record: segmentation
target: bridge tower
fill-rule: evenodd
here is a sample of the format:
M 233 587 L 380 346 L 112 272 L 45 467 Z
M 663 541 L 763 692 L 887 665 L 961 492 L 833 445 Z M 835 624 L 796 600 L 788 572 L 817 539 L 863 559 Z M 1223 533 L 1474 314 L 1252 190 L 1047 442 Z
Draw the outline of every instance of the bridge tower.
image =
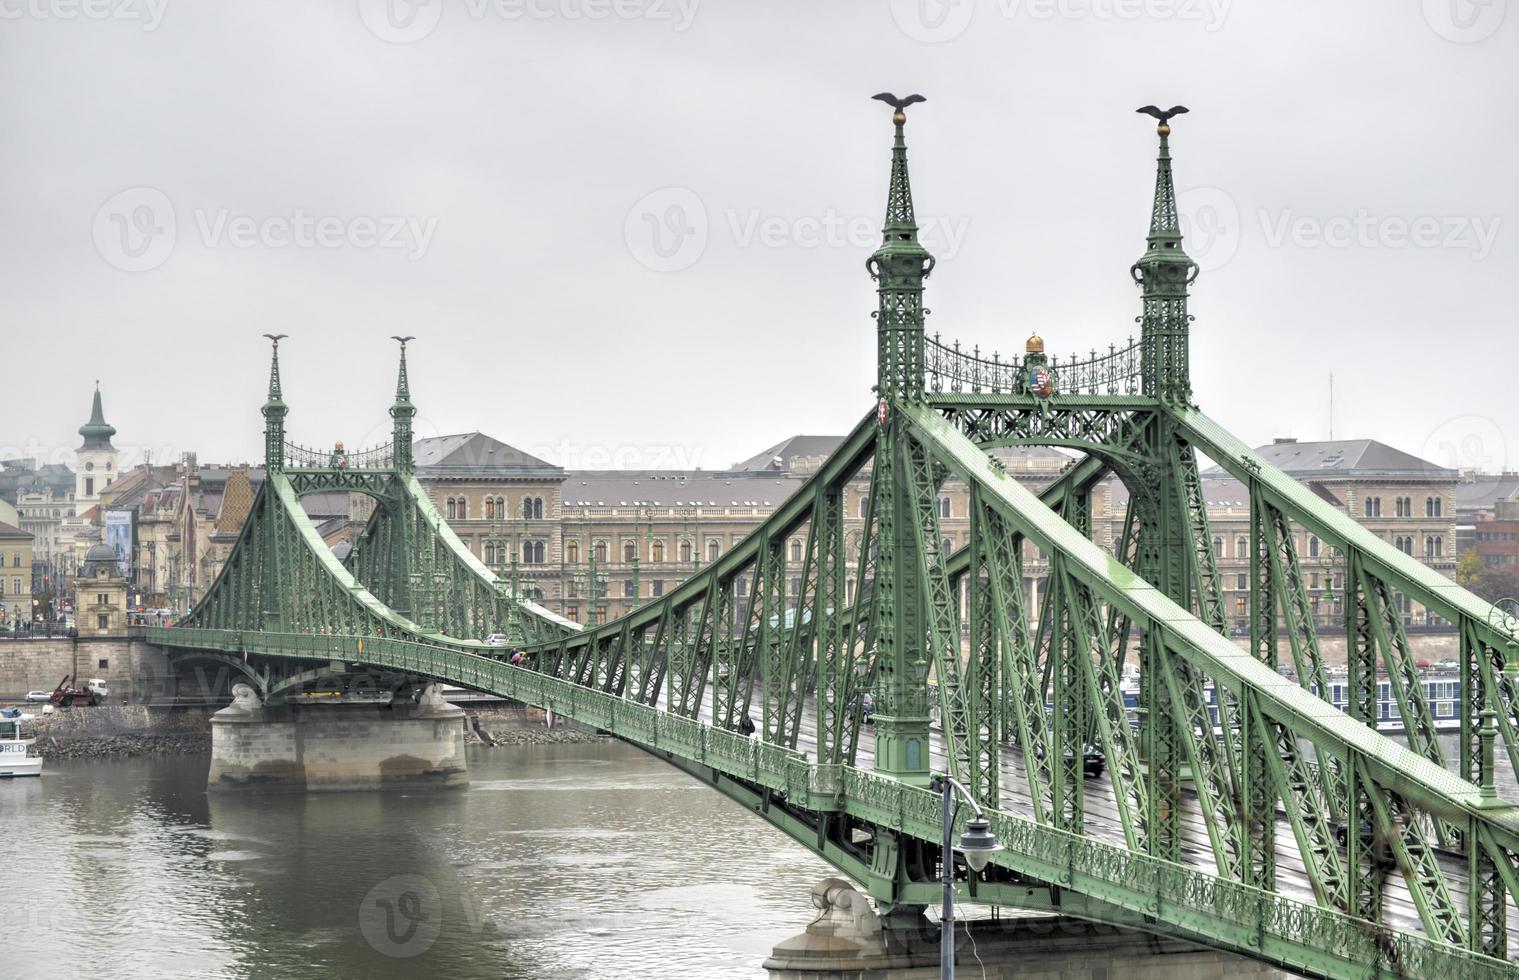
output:
M 878 383 L 879 406 L 876 460 L 869 506 L 877 528 L 876 591 L 878 659 L 878 682 L 875 724 L 875 769 L 924 786 L 929 776 L 928 652 L 925 648 L 927 606 L 919 572 L 921 543 L 912 502 L 907 440 L 900 435 L 892 407 L 906 400 L 921 400 L 924 383 L 924 281 L 934 266 L 934 258 L 919 241 L 906 154 L 904 108 L 923 99 L 916 95 L 902 101 L 884 93 L 875 97 L 893 106 L 894 143 L 882 243 L 867 261 L 867 268 L 877 284 Z
M 414 528 L 405 488 L 399 488 L 385 505 L 391 507 L 392 534 L 391 539 L 392 554 L 390 565 L 392 572 L 391 595 L 393 608 L 401 614 L 410 617 L 415 613 L 412 594 L 410 570 Z M 389 411 L 393 420 L 392 457 L 398 482 L 404 483 L 412 478 L 414 469 L 412 421 L 417 411 L 410 398 L 406 354 L 407 342 L 415 338 L 409 336 L 396 336 L 400 349 L 395 400 Z

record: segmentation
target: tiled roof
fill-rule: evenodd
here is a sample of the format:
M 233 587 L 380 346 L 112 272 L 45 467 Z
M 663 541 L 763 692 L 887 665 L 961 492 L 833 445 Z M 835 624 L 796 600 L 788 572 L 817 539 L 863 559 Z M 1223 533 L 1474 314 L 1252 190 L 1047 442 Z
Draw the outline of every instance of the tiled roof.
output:
M 479 432 L 473 432 L 419 439 L 413 445 L 414 461 L 420 474 L 430 476 L 467 475 L 508 475 L 557 477 L 564 472 L 561 468 Z
M 1255 448 L 1255 452 L 1268 463 L 1288 474 L 1301 479 L 1316 476 L 1356 477 L 1361 476 L 1413 476 L 1456 479 L 1457 472 L 1371 439 L 1311 442 L 1283 441 Z M 1220 468 L 1214 467 L 1207 471 L 1210 475 L 1224 472 Z
M 30 533 L 22 530 L 4 522 L 0 522 L 0 539 L 8 539 L 6 540 L 19 539 L 32 540 L 34 536 Z

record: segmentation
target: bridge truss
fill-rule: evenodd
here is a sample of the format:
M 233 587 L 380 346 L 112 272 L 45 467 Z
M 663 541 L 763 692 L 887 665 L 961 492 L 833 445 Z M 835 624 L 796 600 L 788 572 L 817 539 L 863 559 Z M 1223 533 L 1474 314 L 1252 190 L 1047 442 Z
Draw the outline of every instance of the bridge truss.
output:
M 450 532 L 413 476 L 404 341 L 392 446 L 363 456 L 365 465 L 286 452 L 276 352 L 265 416 L 268 476 L 227 568 L 183 627 L 150 632 L 169 651 L 308 666 L 336 662 L 448 681 L 536 704 L 638 743 L 730 795 L 863 884 L 881 904 L 931 904 L 938 891 L 940 801 L 925 788 L 932 771 L 951 771 L 980 797 L 1005 848 L 982 873 L 958 868 L 964 900 L 1063 912 L 1212 945 L 1315 976 L 1511 976 L 1519 942 L 1519 811 L 1494 791 L 1495 769 L 1519 773 L 1519 631 L 1482 601 L 1380 539 L 1270 465 L 1199 411 L 1190 398 L 1188 294 L 1197 269 L 1182 249 L 1164 121 L 1147 250 L 1131 271 L 1142 293 L 1141 339 L 1063 362 L 1047 357 L 1037 336 L 1016 363 L 924 338 L 922 290 L 934 260 L 917 240 L 901 111 L 897 111 L 884 241 L 868 263 L 878 286 L 878 402 L 818 472 L 744 541 L 664 596 L 618 620 L 585 630 L 508 593 Z M 1246 650 L 1230 641 L 1197 459 L 1201 451 L 1249 487 L 1250 635 Z M 1444 757 L 1395 598 L 1415 598 L 1459 630 L 1463 692 L 1458 755 Z M 1344 596 L 1350 706 L 1335 709 L 1298 547 L 1307 532 L 1325 545 Z M 340 487 L 375 497 L 376 514 L 345 564 L 330 554 L 298 505 L 301 494 Z M 991 448 L 1056 445 L 1080 456 L 1037 497 L 1007 474 Z M 1123 533 L 1112 552 L 1092 542 L 1092 490 L 1111 476 L 1130 491 Z M 936 501 L 949 479 L 970 489 L 970 541 L 946 553 Z M 1378 672 L 1385 672 L 1407 734 L 1402 745 L 1376 732 Z M 870 485 L 863 534 L 844 535 L 844 488 L 862 478 Z M 1037 609 L 1027 599 L 1025 560 L 1036 551 L 1048 560 Z M 527 657 L 514 667 L 478 637 L 508 630 Z M 1137 713 L 1125 706 L 1121 678 L 1132 663 L 1142 675 Z M 1108 773 L 1088 779 L 1081 760 L 1092 743 L 1106 754 Z M 875 698 L 869 727 L 858 710 L 866 692 Z M 744 718 L 757 719 L 754 739 L 738 734 Z

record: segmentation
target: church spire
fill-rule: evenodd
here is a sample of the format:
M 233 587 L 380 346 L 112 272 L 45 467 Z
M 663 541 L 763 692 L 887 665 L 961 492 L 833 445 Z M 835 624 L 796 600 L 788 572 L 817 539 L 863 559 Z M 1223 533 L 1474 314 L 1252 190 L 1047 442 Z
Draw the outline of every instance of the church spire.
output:
M 395 401 L 390 411 L 393 421 L 393 454 L 395 467 L 404 474 L 413 470 L 413 445 L 412 422 L 416 412 L 410 398 L 406 356 L 406 344 L 415 338 L 411 336 L 392 336 L 400 345 L 400 356 Z
M 1170 118 L 1188 112 L 1185 106 L 1174 106 L 1164 111 L 1151 104 L 1136 111 L 1158 119 L 1159 149 L 1152 212 L 1145 254 L 1131 268 L 1131 275 L 1141 289 L 1143 301 L 1141 344 L 1143 393 L 1169 402 L 1184 403 L 1190 401 L 1189 331 L 1188 288 L 1198 273 L 1198 267 L 1183 250 L 1169 148 Z
M 892 106 L 895 135 L 882 244 L 867 261 L 867 267 L 877 284 L 878 394 L 884 399 L 920 396 L 923 388 L 924 338 L 923 282 L 932 270 L 935 259 L 919 242 L 907 162 L 905 135 L 905 107 L 926 100 L 919 94 L 900 99 L 888 92 L 873 97 Z
M 284 458 L 284 420 L 289 410 L 282 398 L 278 356 L 279 341 L 288 335 L 282 334 L 264 334 L 272 342 L 272 353 L 267 400 L 261 411 L 266 421 L 265 436 L 265 466 L 267 472 L 278 472 L 283 470 Z
M 110 440 L 118 431 L 104 420 L 100 388 L 97 380 L 93 398 L 91 417 L 78 431 L 84 440 L 81 450 L 107 450 L 115 452 Z

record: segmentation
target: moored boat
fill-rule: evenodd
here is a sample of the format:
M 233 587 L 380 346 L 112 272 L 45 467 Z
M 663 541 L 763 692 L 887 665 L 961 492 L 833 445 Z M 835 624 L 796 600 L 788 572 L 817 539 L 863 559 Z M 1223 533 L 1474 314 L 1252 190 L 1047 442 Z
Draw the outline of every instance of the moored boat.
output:
M 0 778 L 6 778 L 41 775 L 43 759 L 36 745 L 36 737 L 26 732 L 24 725 L 32 716 L 23 715 L 20 709 L 0 709 Z

